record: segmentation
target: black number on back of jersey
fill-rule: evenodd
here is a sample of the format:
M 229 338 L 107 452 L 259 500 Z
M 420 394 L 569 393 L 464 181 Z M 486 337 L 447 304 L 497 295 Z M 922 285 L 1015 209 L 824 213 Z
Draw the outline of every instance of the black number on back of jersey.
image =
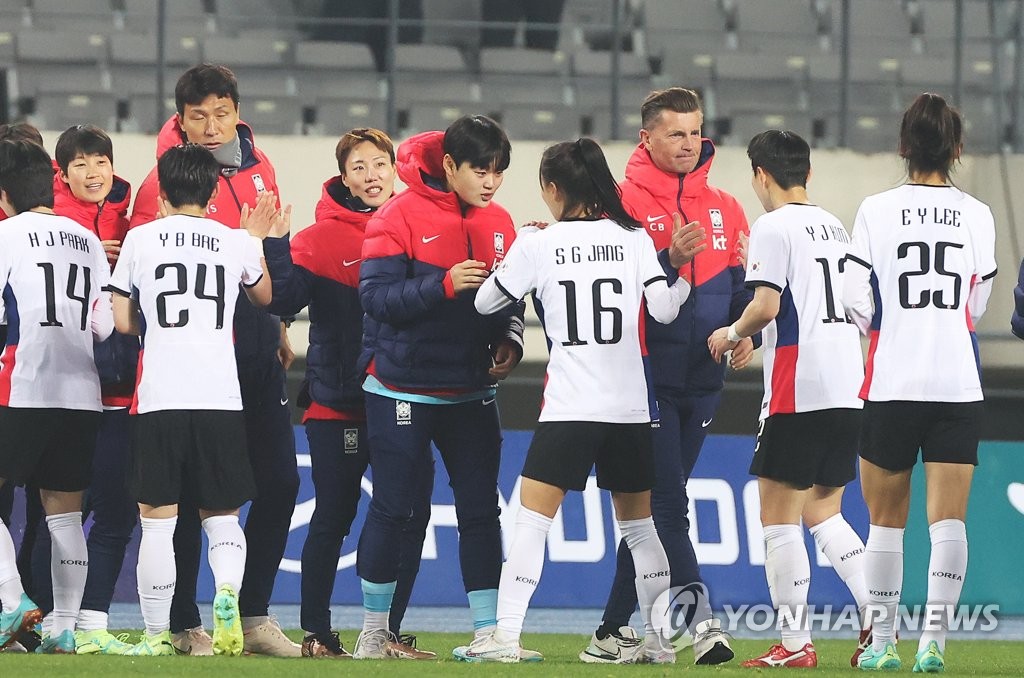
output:
M 826 317 L 822 318 L 822 322 L 827 324 L 843 322 L 848 323 L 853 323 L 852 319 L 847 315 L 837 316 L 837 306 L 833 292 L 832 278 L 829 259 L 825 258 L 816 258 L 815 260 L 821 265 L 823 273 L 826 308 Z M 840 274 L 844 272 L 846 259 L 838 259 L 838 271 Z
M 619 308 L 602 305 L 602 291 L 605 285 L 610 285 L 612 294 L 622 294 L 622 283 L 619 279 L 606 278 L 595 280 L 592 286 L 592 299 L 594 339 L 599 344 L 616 344 L 622 339 L 622 312 Z M 569 340 L 561 342 L 563 346 L 587 345 L 587 341 L 580 338 L 579 331 L 576 296 L 576 284 L 574 280 L 558 281 L 565 289 L 566 296 L 567 324 Z M 605 314 L 611 317 L 611 336 L 606 338 L 603 334 L 603 325 L 602 321 Z
M 87 327 L 89 306 L 88 302 L 91 290 L 91 271 L 89 267 L 80 267 L 74 263 L 70 263 L 68 272 L 66 294 L 68 298 L 81 304 L 80 323 L 80 330 L 85 331 Z M 63 323 L 58 320 L 56 309 L 56 284 L 54 268 L 52 262 L 40 262 L 36 264 L 43 270 L 46 308 L 46 320 L 39 323 L 42 327 L 63 327 Z M 79 269 L 81 270 L 83 279 L 83 292 L 81 296 L 77 295 Z
M 899 274 L 899 296 L 901 306 L 906 309 L 926 308 L 930 304 L 939 309 L 955 309 L 959 307 L 962 283 L 962 277 L 957 273 L 946 270 L 946 253 L 949 248 L 962 249 L 964 244 L 945 242 L 936 242 L 934 246 L 934 263 L 930 245 L 925 242 L 906 242 L 900 244 L 897 250 L 898 259 L 910 258 L 910 249 L 917 249 L 918 269 Z M 914 300 L 910 298 L 910 286 L 911 278 L 927 274 L 933 268 L 938 275 L 952 278 L 952 301 L 945 298 L 944 290 L 923 289 Z
M 155 279 L 163 279 L 168 271 L 173 270 L 176 277 L 176 285 L 175 289 L 159 293 L 156 298 L 158 322 L 164 328 L 183 327 L 189 323 L 189 312 L 187 308 L 180 310 L 175 321 L 170 323 L 167 314 L 167 298 L 186 294 L 188 290 L 188 273 L 185 265 L 180 263 L 159 264 L 155 271 Z M 212 295 L 206 292 L 208 269 L 207 265 L 199 263 L 196 270 L 194 294 L 197 299 L 214 301 L 215 307 L 215 329 L 222 329 L 224 324 L 225 308 L 225 270 L 223 265 L 214 265 L 215 290 Z

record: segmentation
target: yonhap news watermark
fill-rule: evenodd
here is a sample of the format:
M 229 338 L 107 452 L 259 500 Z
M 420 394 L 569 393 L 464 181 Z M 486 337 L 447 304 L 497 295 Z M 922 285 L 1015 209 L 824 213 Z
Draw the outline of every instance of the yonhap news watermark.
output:
M 822 633 L 845 633 L 855 636 L 862 630 L 887 613 L 880 607 L 867 606 L 863 616 L 856 605 L 811 605 L 795 607 L 783 606 L 778 609 L 766 604 L 740 605 L 725 604 L 716 616 L 721 621 L 721 630 L 739 636 L 782 630 L 783 626 L 797 625 L 810 631 L 812 635 Z M 1000 606 L 996 604 L 928 605 L 898 605 L 894 623 L 896 632 L 914 633 L 928 629 L 946 628 L 950 631 L 986 633 L 995 631 L 999 625 Z M 711 610 L 706 589 L 701 583 L 669 588 L 657 598 L 652 608 L 652 619 L 658 622 L 664 638 L 678 650 L 692 644 L 695 628 Z

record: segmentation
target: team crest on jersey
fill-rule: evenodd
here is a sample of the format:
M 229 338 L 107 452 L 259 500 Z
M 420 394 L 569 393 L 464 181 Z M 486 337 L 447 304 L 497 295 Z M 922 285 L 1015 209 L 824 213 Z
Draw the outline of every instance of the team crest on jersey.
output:
M 350 428 L 346 428 L 344 431 L 344 449 L 347 454 L 354 454 L 358 449 L 358 429 Z
M 396 401 L 396 425 L 411 425 L 411 403 L 404 401 Z
M 725 234 L 724 220 L 720 209 L 709 209 L 709 216 L 712 227 L 712 245 L 714 250 L 724 251 L 727 250 L 727 237 Z
M 504 254 L 505 250 L 504 245 L 504 237 L 503 233 L 495 232 L 494 235 L 494 252 L 497 254 Z
M 266 191 L 266 187 L 261 175 L 258 173 L 254 173 L 252 176 L 252 180 L 257 193 L 260 193 Z

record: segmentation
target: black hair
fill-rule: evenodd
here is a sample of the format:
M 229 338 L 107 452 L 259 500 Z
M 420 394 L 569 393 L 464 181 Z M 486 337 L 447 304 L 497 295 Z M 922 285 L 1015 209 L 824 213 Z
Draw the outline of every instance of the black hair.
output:
M 747 152 L 753 172 L 760 168 L 772 177 L 782 190 L 788 190 L 794 187 L 805 187 L 810 170 L 810 147 L 803 138 L 791 131 L 768 130 L 755 135 L 749 142 Z
M 9 140 L 0 142 L 0 189 L 7 194 L 8 200 L 18 214 L 39 207 L 53 208 L 54 203 L 52 162 L 46 151 L 41 145 L 25 140 Z
M 467 161 L 474 168 L 504 171 L 510 164 L 511 145 L 505 132 L 493 119 L 482 115 L 466 116 L 456 119 L 445 131 L 443 141 L 443 151 L 452 157 L 457 168 Z
M 199 144 L 184 144 L 168 149 L 158 160 L 157 168 L 159 185 L 172 207 L 195 206 L 206 207 L 210 200 L 220 178 L 220 165 L 209 150 Z
M 599 145 L 590 138 L 581 138 L 573 142 L 562 142 L 549 147 L 543 152 L 539 172 L 541 184 L 554 183 L 562 195 L 566 212 L 582 209 L 586 217 L 607 217 L 629 231 L 640 228 L 641 224 L 629 214 L 622 204 L 620 190 L 611 173 L 604 155 Z
M 23 140 L 32 142 L 42 146 L 43 144 L 43 139 L 41 134 L 37 128 L 29 123 L 23 122 L 8 123 L 0 124 L 0 141 L 16 141 Z
M 230 96 L 237 110 L 239 102 L 239 95 L 237 79 L 232 71 L 227 66 L 204 63 L 188 69 L 178 80 L 175 87 L 175 96 L 176 108 L 179 115 L 184 115 L 184 105 L 198 105 L 211 95 L 215 95 L 219 98 Z
M 932 93 L 922 93 L 913 102 L 902 117 L 899 139 L 899 155 L 906 161 L 909 174 L 938 172 L 947 180 L 958 157 L 962 142 L 962 120 L 958 111 L 948 105 L 943 97 Z
M 72 126 L 64 131 L 57 140 L 55 151 L 55 159 L 62 171 L 66 174 L 70 163 L 80 155 L 86 156 L 93 155 L 106 156 L 112 164 L 114 159 L 111 139 L 102 128 L 89 124 Z

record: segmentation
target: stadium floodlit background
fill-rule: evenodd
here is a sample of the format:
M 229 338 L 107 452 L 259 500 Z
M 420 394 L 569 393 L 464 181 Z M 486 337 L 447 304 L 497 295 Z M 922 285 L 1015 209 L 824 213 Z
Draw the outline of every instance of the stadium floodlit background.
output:
M 611 167 L 619 178 L 639 128 L 639 102 L 652 89 L 679 84 L 700 90 L 705 100 L 705 132 L 719 147 L 710 180 L 740 198 L 751 222 L 762 212 L 749 187 L 745 142 L 766 127 L 792 129 L 813 143 L 811 195 L 849 224 L 862 197 L 898 184 L 902 176 L 894 145 L 901 110 L 921 90 L 940 92 L 964 112 L 967 153 L 956 182 L 993 206 L 998 226 L 1000 272 L 988 314 L 980 327 L 988 412 L 983 452 L 970 517 L 972 556 L 965 601 L 1001 604 L 1005 613 L 1024 615 L 1024 590 L 1004 585 L 1024 557 L 1020 540 L 1003 540 L 1000 529 L 1018 535 L 1024 525 L 1024 371 L 1020 367 L 1024 344 L 1009 335 L 1008 323 L 1021 248 L 1016 219 L 1024 146 L 1024 8 L 1022 0 L 233 0 L 0 0 L 0 121 L 28 120 L 40 128 L 51 149 L 59 131 L 89 121 L 113 133 L 117 171 L 137 188 L 154 161 L 155 131 L 174 112 L 173 85 L 180 73 L 201 60 L 226 64 L 239 76 L 242 115 L 275 165 L 284 200 L 296 204 L 295 229 L 309 224 L 322 181 L 337 172 L 332 150 L 339 134 L 354 126 L 380 126 L 399 140 L 421 130 L 442 129 L 463 113 L 485 113 L 501 121 L 513 143 L 513 161 L 498 197 L 518 221 L 546 216 L 536 193 L 536 166 L 544 144 L 585 134 L 604 142 Z M 745 472 L 761 390 L 757 367 L 730 376 L 693 494 L 698 551 L 719 603 L 766 601 L 756 501 Z M 614 557 L 608 500 L 591 493 L 568 505 L 551 541 L 551 563 L 537 595 L 538 606 L 598 607 Z M 543 339 L 535 323 L 529 331 L 527 359 L 500 390 L 503 421 L 509 430 L 501 491 L 509 500 L 531 429 L 536 419 L 545 358 Z M 413 604 L 464 604 L 456 571 L 453 510 L 441 476 L 421 577 L 432 582 L 415 593 Z M 304 485 L 274 600 L 297 602 L 297 560 L 312 504 L 307 467 L 302 467 Z M 907 597 L 921 598 L 927 547 L 918 487 L 907 561 Z M 345 547 L 335 601 L 357 602 L 352 539 Z M 305 328 L 301 321 L 291 332 L 299 357 L 290 373 L 292 390 L 302 378 Z M 847 494 L 857 529 L 866 534 L 866 518 L 856 486 Z M 840 585 L 824 582 L 811 600 L 847 602 Z M 122 600 L 134 600 L 134 567 L 128 567 L 118 588 Z

